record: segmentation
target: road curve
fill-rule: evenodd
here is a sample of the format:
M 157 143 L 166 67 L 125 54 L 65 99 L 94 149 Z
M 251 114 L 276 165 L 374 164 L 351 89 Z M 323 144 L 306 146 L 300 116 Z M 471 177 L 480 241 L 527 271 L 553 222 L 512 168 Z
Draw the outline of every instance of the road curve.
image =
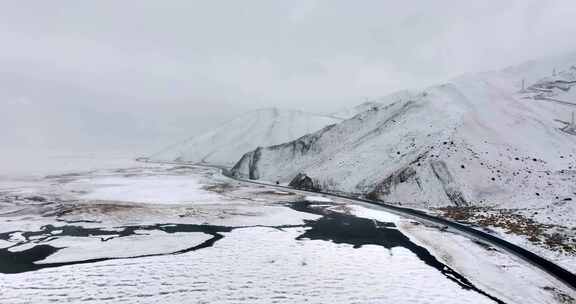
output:
M 292 188 L 287 186 L 277 185 L 234 177 L 228 174 L 228 168 L 221 166 L 181 162 L 170 162 L 154 161 L 138 159 L 137 161 L 149 163 L 181 165 L 215 168 L 220 169 L 223 175 L 231 179 L 241 182 L 265 186 L 272 188 L 288 190 L 308 194 L 321 194 L 328 197 L 342 199 L 374 207 L 378 207 L 389 212 L 407 217 L 448 227 L 452 231 L 454 231 L 474 239 L 479 240 L 506 251 L 522 259 L 539 268 L 548 274 L 554 277 L 576 291 L 576 275 L 556 264 L 525 249 L 502 239 L 469 226 L 452 221 L 436 216 L 431 215 L 419 210 L 397 206 L 378 201 L 370 200 L 338 194 L 320 191 L 316 192 Z

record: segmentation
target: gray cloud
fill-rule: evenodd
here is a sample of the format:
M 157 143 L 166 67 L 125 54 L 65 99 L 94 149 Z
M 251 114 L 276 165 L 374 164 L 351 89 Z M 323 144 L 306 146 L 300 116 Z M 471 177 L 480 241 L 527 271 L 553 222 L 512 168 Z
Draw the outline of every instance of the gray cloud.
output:
M 243 111 L 266 106 L 295 108 L 316 112 L 327 112 L 401 89 L 429 85 L 463 73 L 492 69 L 534 58 L 576 49 L 576 22 L 576 5 L 573 0 L 502 0 L 472 1 L 450 0 L 428 1 L 194 1 L 110 0 L 92 1 L 57 0 L 5 2 L 1 4 L 0 51 L 0 101 L 5 113 L 28 117 L 6 120 L 1 127 L 6 142 L 17 145 L 85 145 L 151 149 L 205 130 Z M 14 100 L 27 100 L 28 105 L 14 104 Z

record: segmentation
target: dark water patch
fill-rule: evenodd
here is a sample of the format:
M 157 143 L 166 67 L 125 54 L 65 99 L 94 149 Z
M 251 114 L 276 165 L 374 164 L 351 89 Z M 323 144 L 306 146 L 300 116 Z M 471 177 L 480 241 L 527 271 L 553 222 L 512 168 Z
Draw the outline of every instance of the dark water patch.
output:
M 150 254 L 127 257 L 108 257 L 66 262 L 39 264 L 34 262 L 42 260 L 61 249 L 48 245 L 39 245 L 27 250 L 19 252 L 11 252 L 6 249 L 0 250 L 0 273 L 8 274 L 15 273 L 19 273 L 38 270 L 46 268 L 51 268 L 74 265 L 95 263 L 112 260 L 129 259 L 181 254 L 213 246 L 218 240 L 224 237 L 223 235 L 216 233 L 212 238 L 198 245 L 173 252 L 166 253 Z
M 377 245 L 390 249 L 396 247 L 406 247 L 412 244 L 406 236 L 396 229 L 393 223 L 384 223 L 362 218 L 341 214 L 331 214 L 316 220 L 306 220 L 307 227 L 311 227 L 303 234 L 296 239 L 325 240 L 340 244 L 351 244 L 355 248 L 359 248 L 365 245 Z
M 48 245 L 40 245 L 32 247 L 32 248 L 17 252 L 12 252 L 6 249 L 0 250 L 0 272 L 5 273 L 16 273 L 36 270 L 36 266 L 34 262 L 44 259 L 60 250 L 61 249 Z
M 19 273 L 38 270 L 44 268 L 51 268 L 72 265 L 93 263 L 111 260 L 130 259 L 157 256 L 181 254 L 206 248 L 212 247 L 216 242 L 224 237 L 223 233 L 230 232 L 235 229 L 258 227 L 264 227 L 278 229 L 301 227 L 304 225 L 254 226 L 241 226 L 235 227 L 211 225 L 183 224 L 174 224 L 168 223 L 164 224 L 125 226 L 109 228 L 90 228 L 77 225 L 65 225 L 61 226 L 47 225 L 41 227 L 36 231 L 13 231 L 0 233 L 0 240 L 12 241 L 17 234 L 22 240 L 9 247 L 0 249 L 0 273 Z M 213 237 L 197 245 L 185 248 L 174 252 L 140 255 L 128 257 L 109 257 L 67 262 L 38 264 L 36 263 L 65 248 L 58 248 L 44 243 L 63 237 L 99 237 L 101 242 L 106 242 L 112 239 L 136 235 L 147 235 L 146 231 L 161 231 L 168 234 L 179 233 L 204 233 Z M 27 244 L 39 244 L 29 249 L 18 251 L 9 251 L 15 247 Z
M 0 233 L 0 239 L 6 240 L 10 240 L 14 234 L 18 234 L 25 239 L 12 246 L 0 250 L 0 273 L 19 273 L 37 270 L 44 268 L 50 268 L 71 265 L 92 263 L 118 259 L 130 259 L 157 256 L 180 254 L 210 247 L 214 245 L 217 241 L 223 238 L 222 232 L 231 232 L 235 227 L 204 225 L 172 224 L 158 224 L 154 225 L 128 226 L 111 229 L 97 228 L 89 228 L 80 226 L 70 225 L 59 226 L 49 225 L 42 226 L 38 231 L 13 231 L 4 233 Z M 67 262 L 55 263 L 37 264 L 36 262 L 43 260 L 51 255 L 64 248 L 57 248 L 50 245 L 44 244 L 37 245 L 27 250 L 11 252 L 9 249 L 29 243 L 38 243 L 47 242 L 62 237 L 100 237 L 100 241 L 105 242 L 115 238 L 119 238 L 134 235 L 144 235 L 136 231 L 154 231 L 152 230 L 161 231 L 171 234 L 180 232 L 189 233 L 203 233 L 213 235 L 210 239 L 205 241 L 200 244 L 172 252 L 164 253 L 141 255 L 126 257 L 109 257 Z
M 10 240 L 12 236 L 19 233 L 24 240 L 15 245 L 22 245 L 30 242 L 37 243 L 45 242 L 50 239 L 68 236 L 69 237 L 100 237 L 109 240 L 113 238 L 125 237 L 135 235 L 146 235 L 145 233 L 137 231 L 160 231 L 171 234 L 181 232 L 188 233 L 193 232 L 197 232 L 209 234 L 214 234 L 218 232 L 229 232 L 236 227 L 232 227 L 208 225 L 182 224 L 156 224 L 154 225 L 142 225 L 114 227 L 112 229 L 100 228 L 92 228 L 76 225 L 65 225 L 59 226 L 49 225 L 45 225 L 36 231 L 13 231 L 0 233 L 0 240 Z
M 418 258 L 426 264 L 438 270 L 448 279 L 454 282 L 464 289 L 474 291 L 485 296 L 498 303 L 505 303 L 499 299 L 490 295 L 479 289 L 467 279 L 451 268 L 437 260 L 427 249 L 412 242 L 409 238 L 396 228 L 395 223 L 383 222 L 370 219 L 362 218 L 347 214 L 330 211 L 325 203 L 300 202 L 288 203 L 292 209 L 297 211 L 310 213 L 318 215 L 322 215 L 322 217 L 316 220 L 306 220 L 306 227 L 310 227 L 303 234 L 297 237 L 298 240 L 305 239 L 330 241 L 339 244 L 350 244 L 355 248 L 359 248 L 365 245 L 375 245 L 390 249 L 397 247 L 402 247 L 407 249 L 414 253 Z

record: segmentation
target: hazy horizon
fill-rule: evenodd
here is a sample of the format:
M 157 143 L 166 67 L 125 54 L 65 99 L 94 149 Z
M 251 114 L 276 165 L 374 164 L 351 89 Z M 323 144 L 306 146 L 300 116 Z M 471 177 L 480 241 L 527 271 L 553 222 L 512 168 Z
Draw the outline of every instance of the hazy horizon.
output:
M 469 3 L 453 0 L 425 3 L 378 1 L 355 3 L 343 1 L 245 2 L 225 2 L 171 1 L 168 5 L 153 1 L 107 1 L 81 2 L 65 1 L 4 3 L 1 15 L 4 26 L 0 31 L 3 46 L 0 50 L 0 81 L 3 85 L 0 96 L 5 116 L 1 123 L 4 152 L 26 150 L 32 154 L 42 151 L 120 151 L 148 153 L 212 128 L 241 113 L 264 107 L 290 108 L 317 113 L 329 113 L 402 89 L 423 87 L 444 81 L 461 74 L 495 69 L 576 49 L 576 26 L 570 17 L 576 12 L 574 1 L 541 1 L 497 0 Z

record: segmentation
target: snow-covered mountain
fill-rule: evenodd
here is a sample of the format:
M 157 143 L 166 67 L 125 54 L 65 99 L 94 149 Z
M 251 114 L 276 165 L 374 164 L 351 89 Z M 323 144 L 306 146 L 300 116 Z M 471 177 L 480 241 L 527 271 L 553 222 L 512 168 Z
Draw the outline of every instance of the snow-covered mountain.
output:
M 246 113 L 222 125 L 216 129 L 204 134 L 167 148 L 149 157 L 153 160 L 174 161 L 183 161 L 231 166 L 245 153 L 261 146 L 268 146 L 293 140 L 308 133 L 316 131 L 328 125 L 337 123 L 342 120 L 333 117 L 318 115 L 299 111 L 268 108 Z
M 485 205 L 505 207 L 543 208 L 555 203 L 556 210 L 565 210 L 567 214 L 576 214 L 573 205 L 565 203 L 576 198 L 576 136 L 569 131 L 571 111 L 576 109 L 576 53 L 561 57 L 531 62 L 504 70 L 463 76 L 446 83 L 425 89 L 413 96 L 375 107 L 340 123 L 283 144 L 257 149 L 244 155 L 233 168 L 232 173 L 237 176 L 273 181 L 289 182 L 298 176 L 294 183 L 303 182 L 325 190 L 364 194 L 387 201 L 420 206 L 465 205 Z
M 369 110 L 373 108 L 399 101 L 409 99 L 415 97 L 417 93 L 410 90 L 402 90 L 383 97 L 372 100 L 367 101 L 353 107 L 345 108 L 331 114 L 331 116 L 344 119 L 348 119 L 353 117 L 361 113 Z

